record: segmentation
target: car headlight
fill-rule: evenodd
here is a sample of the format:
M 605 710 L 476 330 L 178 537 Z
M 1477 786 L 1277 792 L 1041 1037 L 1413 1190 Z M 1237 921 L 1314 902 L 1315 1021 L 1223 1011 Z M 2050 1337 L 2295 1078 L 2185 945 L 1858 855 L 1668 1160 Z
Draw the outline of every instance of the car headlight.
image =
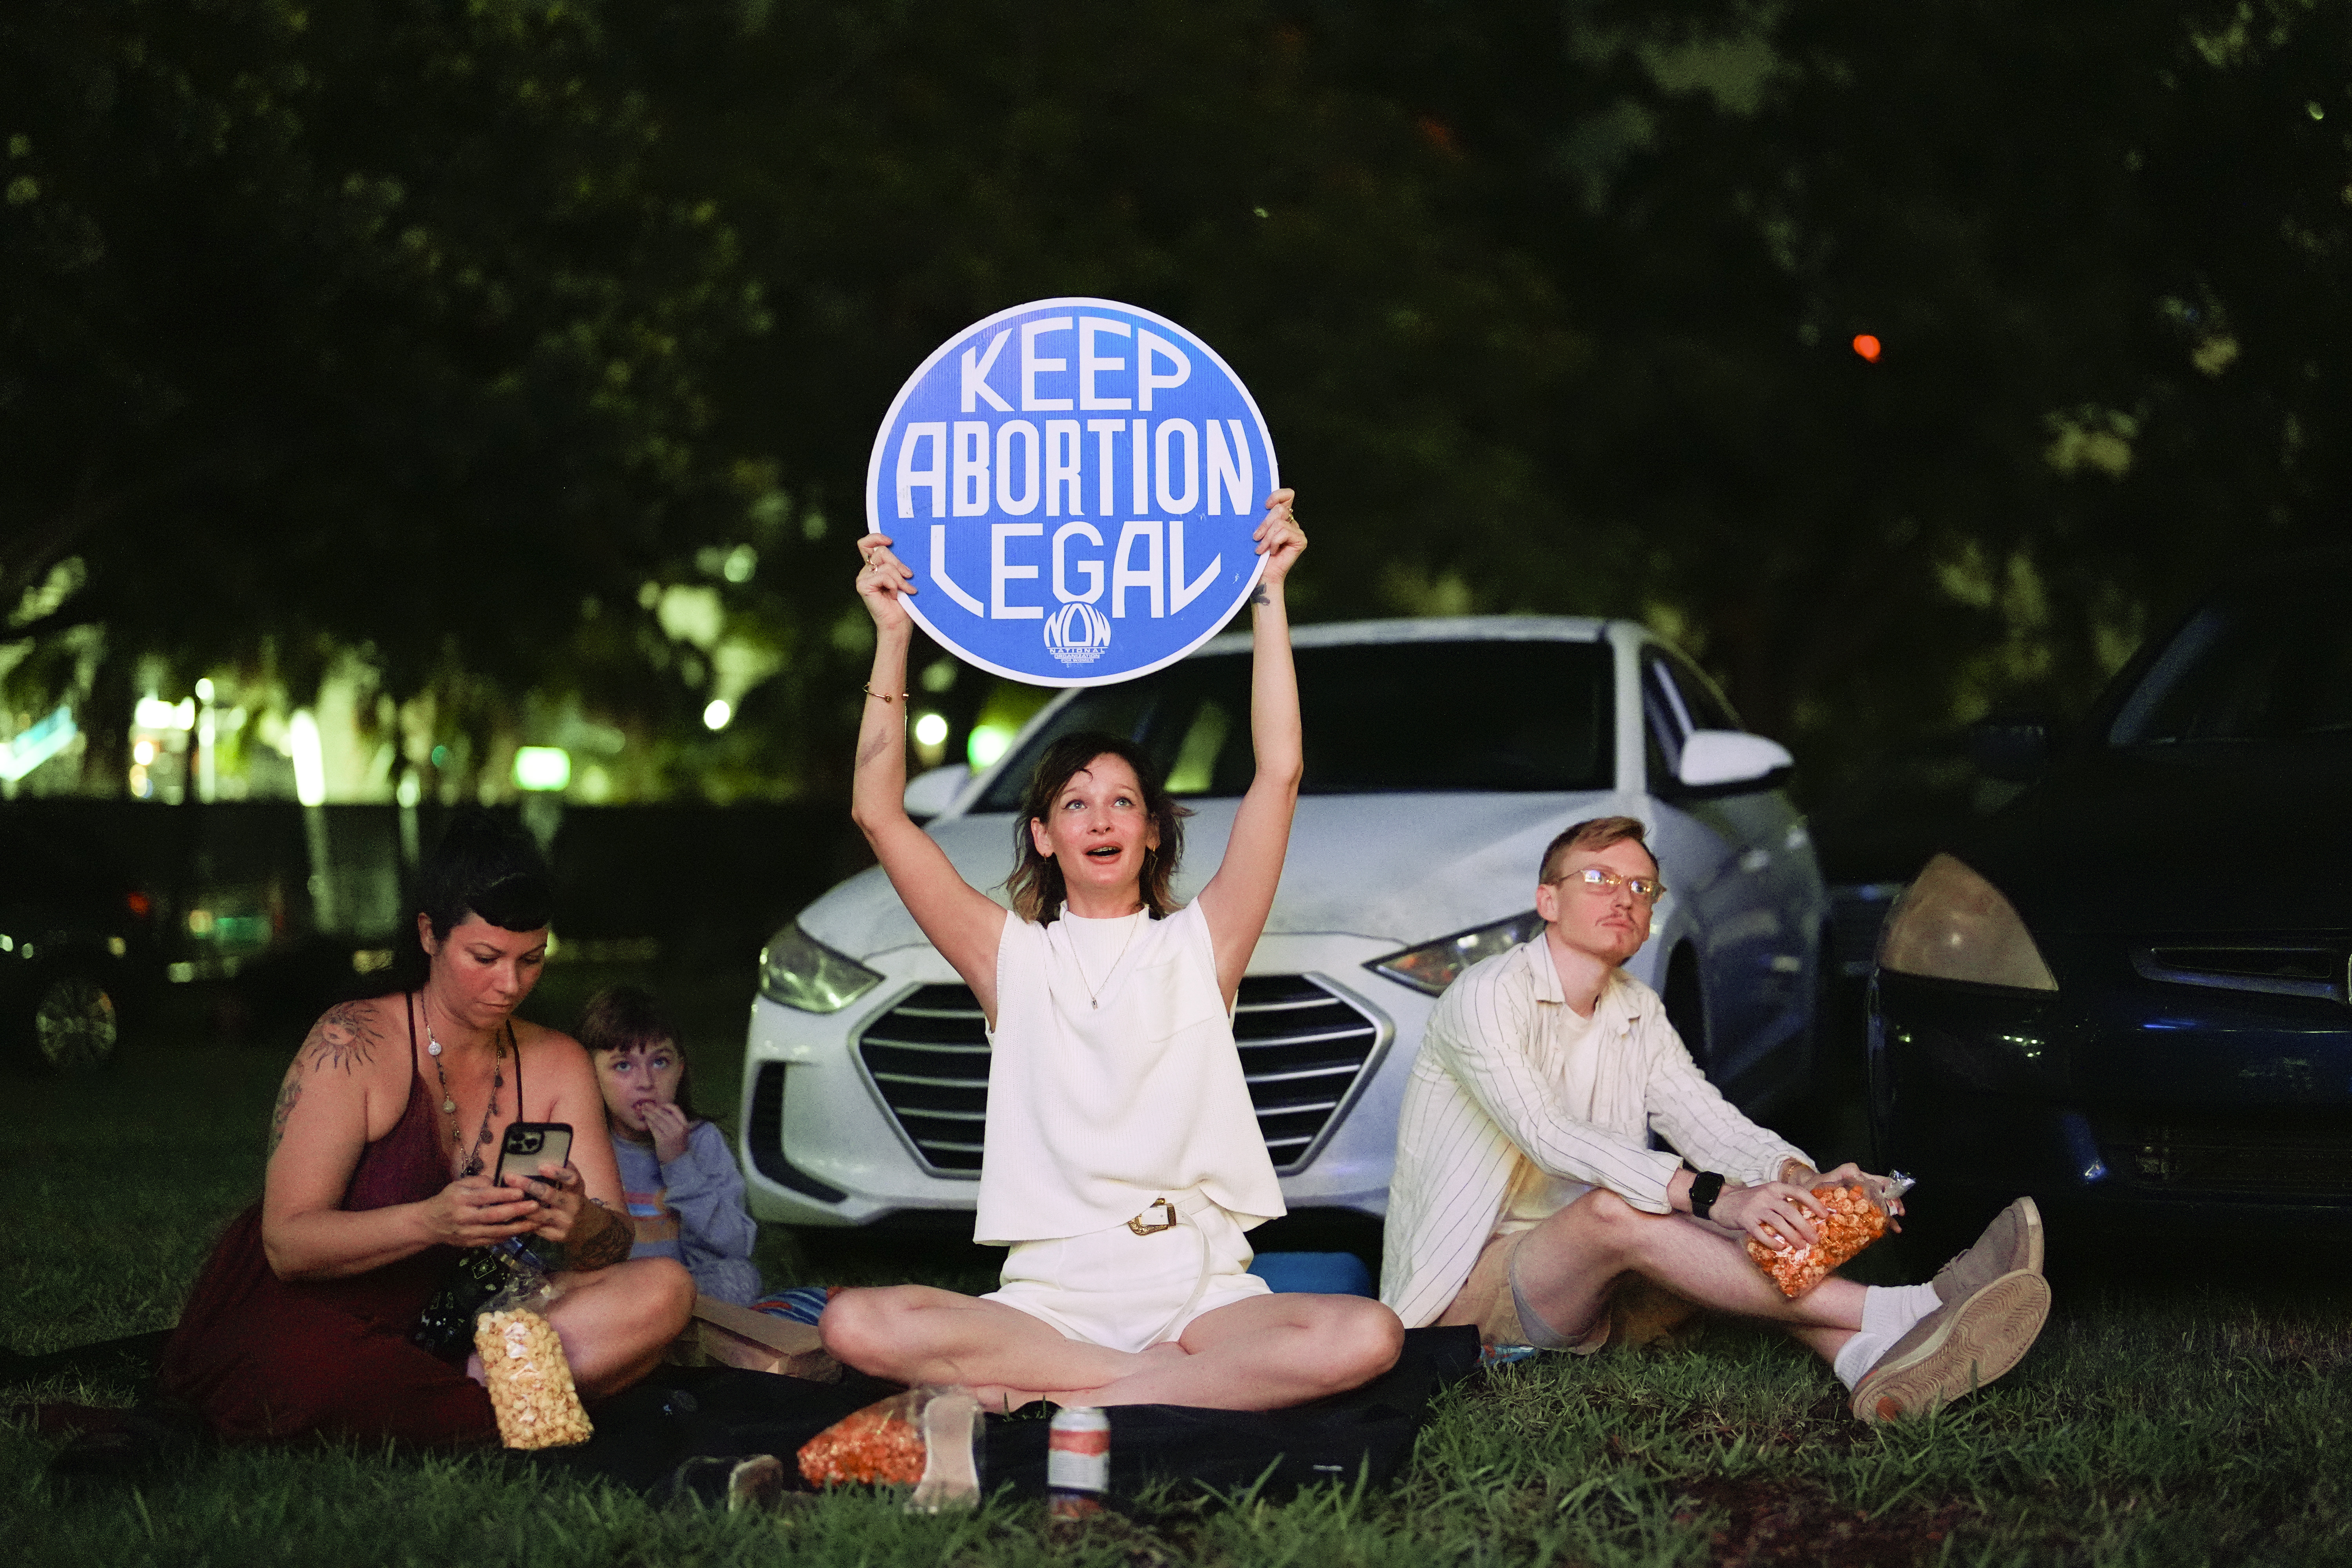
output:
M 817 1015 L 840 1011 L 879 984 L 883 975 L 812 939 L 795 921 L 778 932 L 761 952 L 760 991 L 763 996 L 785 1005 Z
M 2059 986 L 2020 917 L 2006 897 L 1986 879 L 1952 856 L 1938 853 L 1898 899 L 1886 918 L 1876 958 L 1881 968 L 1912 975 L 2026 990 L 2056 991 Z
M 1366 963 L 1364 967 L 1432 995 L 1442 994 L 1467 967 L 1532 939 L 1544 929 L 1542 918 L 1532 910 L 1510 919 L 1456 933 Z

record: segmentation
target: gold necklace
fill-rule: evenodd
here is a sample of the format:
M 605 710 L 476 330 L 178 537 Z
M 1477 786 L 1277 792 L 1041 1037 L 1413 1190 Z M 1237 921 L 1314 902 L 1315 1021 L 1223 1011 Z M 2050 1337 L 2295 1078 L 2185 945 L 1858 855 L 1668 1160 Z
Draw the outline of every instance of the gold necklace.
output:
M 467 1152 L 466 1163 L 458 1173 L 460 1179 L 478 1174 L 485 1168 L 481 1150 L 488 1145 L 499 1089 L 503 1087 L 504 1037 L 494 1036 L 494 1073 L 492 1084 L 474 1147 Z M 463 1147 L 460 1127 L 457 1118 L 457 1103 L 450 1089 L 441 1060 L 444 1048 L 435 1035 L 420 992 L 417 1005 L 425 1021 L 428 1054 L 432 1058 L 443 1097 L 442 1109 L 446 1119 L 453 1150 Z
M 1079 972 L 1082 984 L 1088 992 L 1091 1008 L 1098 1010 L 1099 999 L 1096 989 L 1087 974 L 1078 942 L 1073 930 L 1070 945 L 1073 961 Z M 1129 916 L 1120 918 L 1129 921 L 1125 940 L 1106 974 L 1105 985 L 1116 971 L 1132 940 L 1139 922 L 1137 917 L 1144 913 L 1139 908 Z M 1087 917 L 1077 917 L 1073 914 L 1072 919 L 1084 919 Z

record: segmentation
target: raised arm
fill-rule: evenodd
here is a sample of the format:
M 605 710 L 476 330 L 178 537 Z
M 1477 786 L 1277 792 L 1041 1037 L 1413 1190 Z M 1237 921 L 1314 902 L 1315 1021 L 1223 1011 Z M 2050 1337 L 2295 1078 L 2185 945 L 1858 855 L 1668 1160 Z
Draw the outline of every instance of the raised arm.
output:
M 927 938 L 968 983 L 992 1025 L 995 1017 L 995 963 L 1007 911 L 964 881 L 937 843 L 913 822 L 904 810 L 907 662 L 914 625 L 899 595 L 916 592 L 911 574 L 890 550 L 890 537 L 877 533 L 862 538 L 858 547 L 866 563 L 857 580 L 857 590 L 877 626 L 877 641 L 857 743 L 853 786 L 853 818 L 866 837 L 894 888 Z
M 1215 951 L 1220 984 L 1230 1005 L 1269 914 L 1279 881 L 1303 770 L 1303 734 L 1284 595 L 1285 580 L 1307 542 L 1293 514 L 1294 492 L 1286 489 L 1275 491 L 1254 537 L 1266 563 L 1251 600 L 1254 639 L 1251 730 L 1256 767 L 1251 786 L 1242 799 L 1221 866 L 1200 897 Z

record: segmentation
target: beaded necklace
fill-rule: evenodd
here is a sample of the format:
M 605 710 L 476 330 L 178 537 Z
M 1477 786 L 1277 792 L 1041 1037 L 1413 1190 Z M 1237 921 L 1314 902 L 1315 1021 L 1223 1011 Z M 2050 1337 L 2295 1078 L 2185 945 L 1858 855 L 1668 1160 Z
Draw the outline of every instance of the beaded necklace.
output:
M 461 1178 L 478 1174 L 485 1168 L 481 1151 L 490 1142 L 490 1124 L 496 1110 L 499 1091 L 503 1086 L 503 1068 L 506 1037 L 511 1033 L 510 1023 L 499 1037 L 494 1037 L 494 1072 L 492 1084 L 474 1147 L 467 1152 L 466 1162 L 457 1175 Z M 453 1148 L 463 1148 L 462 1136 L 456 1112 L 457 1108 L 440 1059 L 445 1049 L 434 1034 L 420 992 L 418 1001 L 419 1011 L 425 1013 L 427 1038 L 427 1054 L 433 1058 L 436 1078 L 443 1095 L 442 1109 L 448 1125 Z

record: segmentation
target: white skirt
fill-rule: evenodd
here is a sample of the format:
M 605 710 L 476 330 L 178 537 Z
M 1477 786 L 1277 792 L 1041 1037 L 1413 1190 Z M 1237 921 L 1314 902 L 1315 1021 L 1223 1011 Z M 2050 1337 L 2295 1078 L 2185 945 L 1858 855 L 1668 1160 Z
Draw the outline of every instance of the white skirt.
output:
M 1171 1229 L 1139 1236 L 1124 1224 L 1078 1237 L 1019 1242 L 1010 1249 L 998 1289 L 981 1298 L 1011 1306 L 1047 1323 L 1064 1337 L 1130 1352 L 1181 1336 L 1186 1327 L 1208 1311 L 1270 1292 L 1265 1280 L 1246 1271 L 1255 1253 L 1232 1215 L 1197 1192 L 1173 1200 L 1180 1222 Z M 1162 1215 L 1156 1206 L 1145 1215 L 1147 1223 Z

